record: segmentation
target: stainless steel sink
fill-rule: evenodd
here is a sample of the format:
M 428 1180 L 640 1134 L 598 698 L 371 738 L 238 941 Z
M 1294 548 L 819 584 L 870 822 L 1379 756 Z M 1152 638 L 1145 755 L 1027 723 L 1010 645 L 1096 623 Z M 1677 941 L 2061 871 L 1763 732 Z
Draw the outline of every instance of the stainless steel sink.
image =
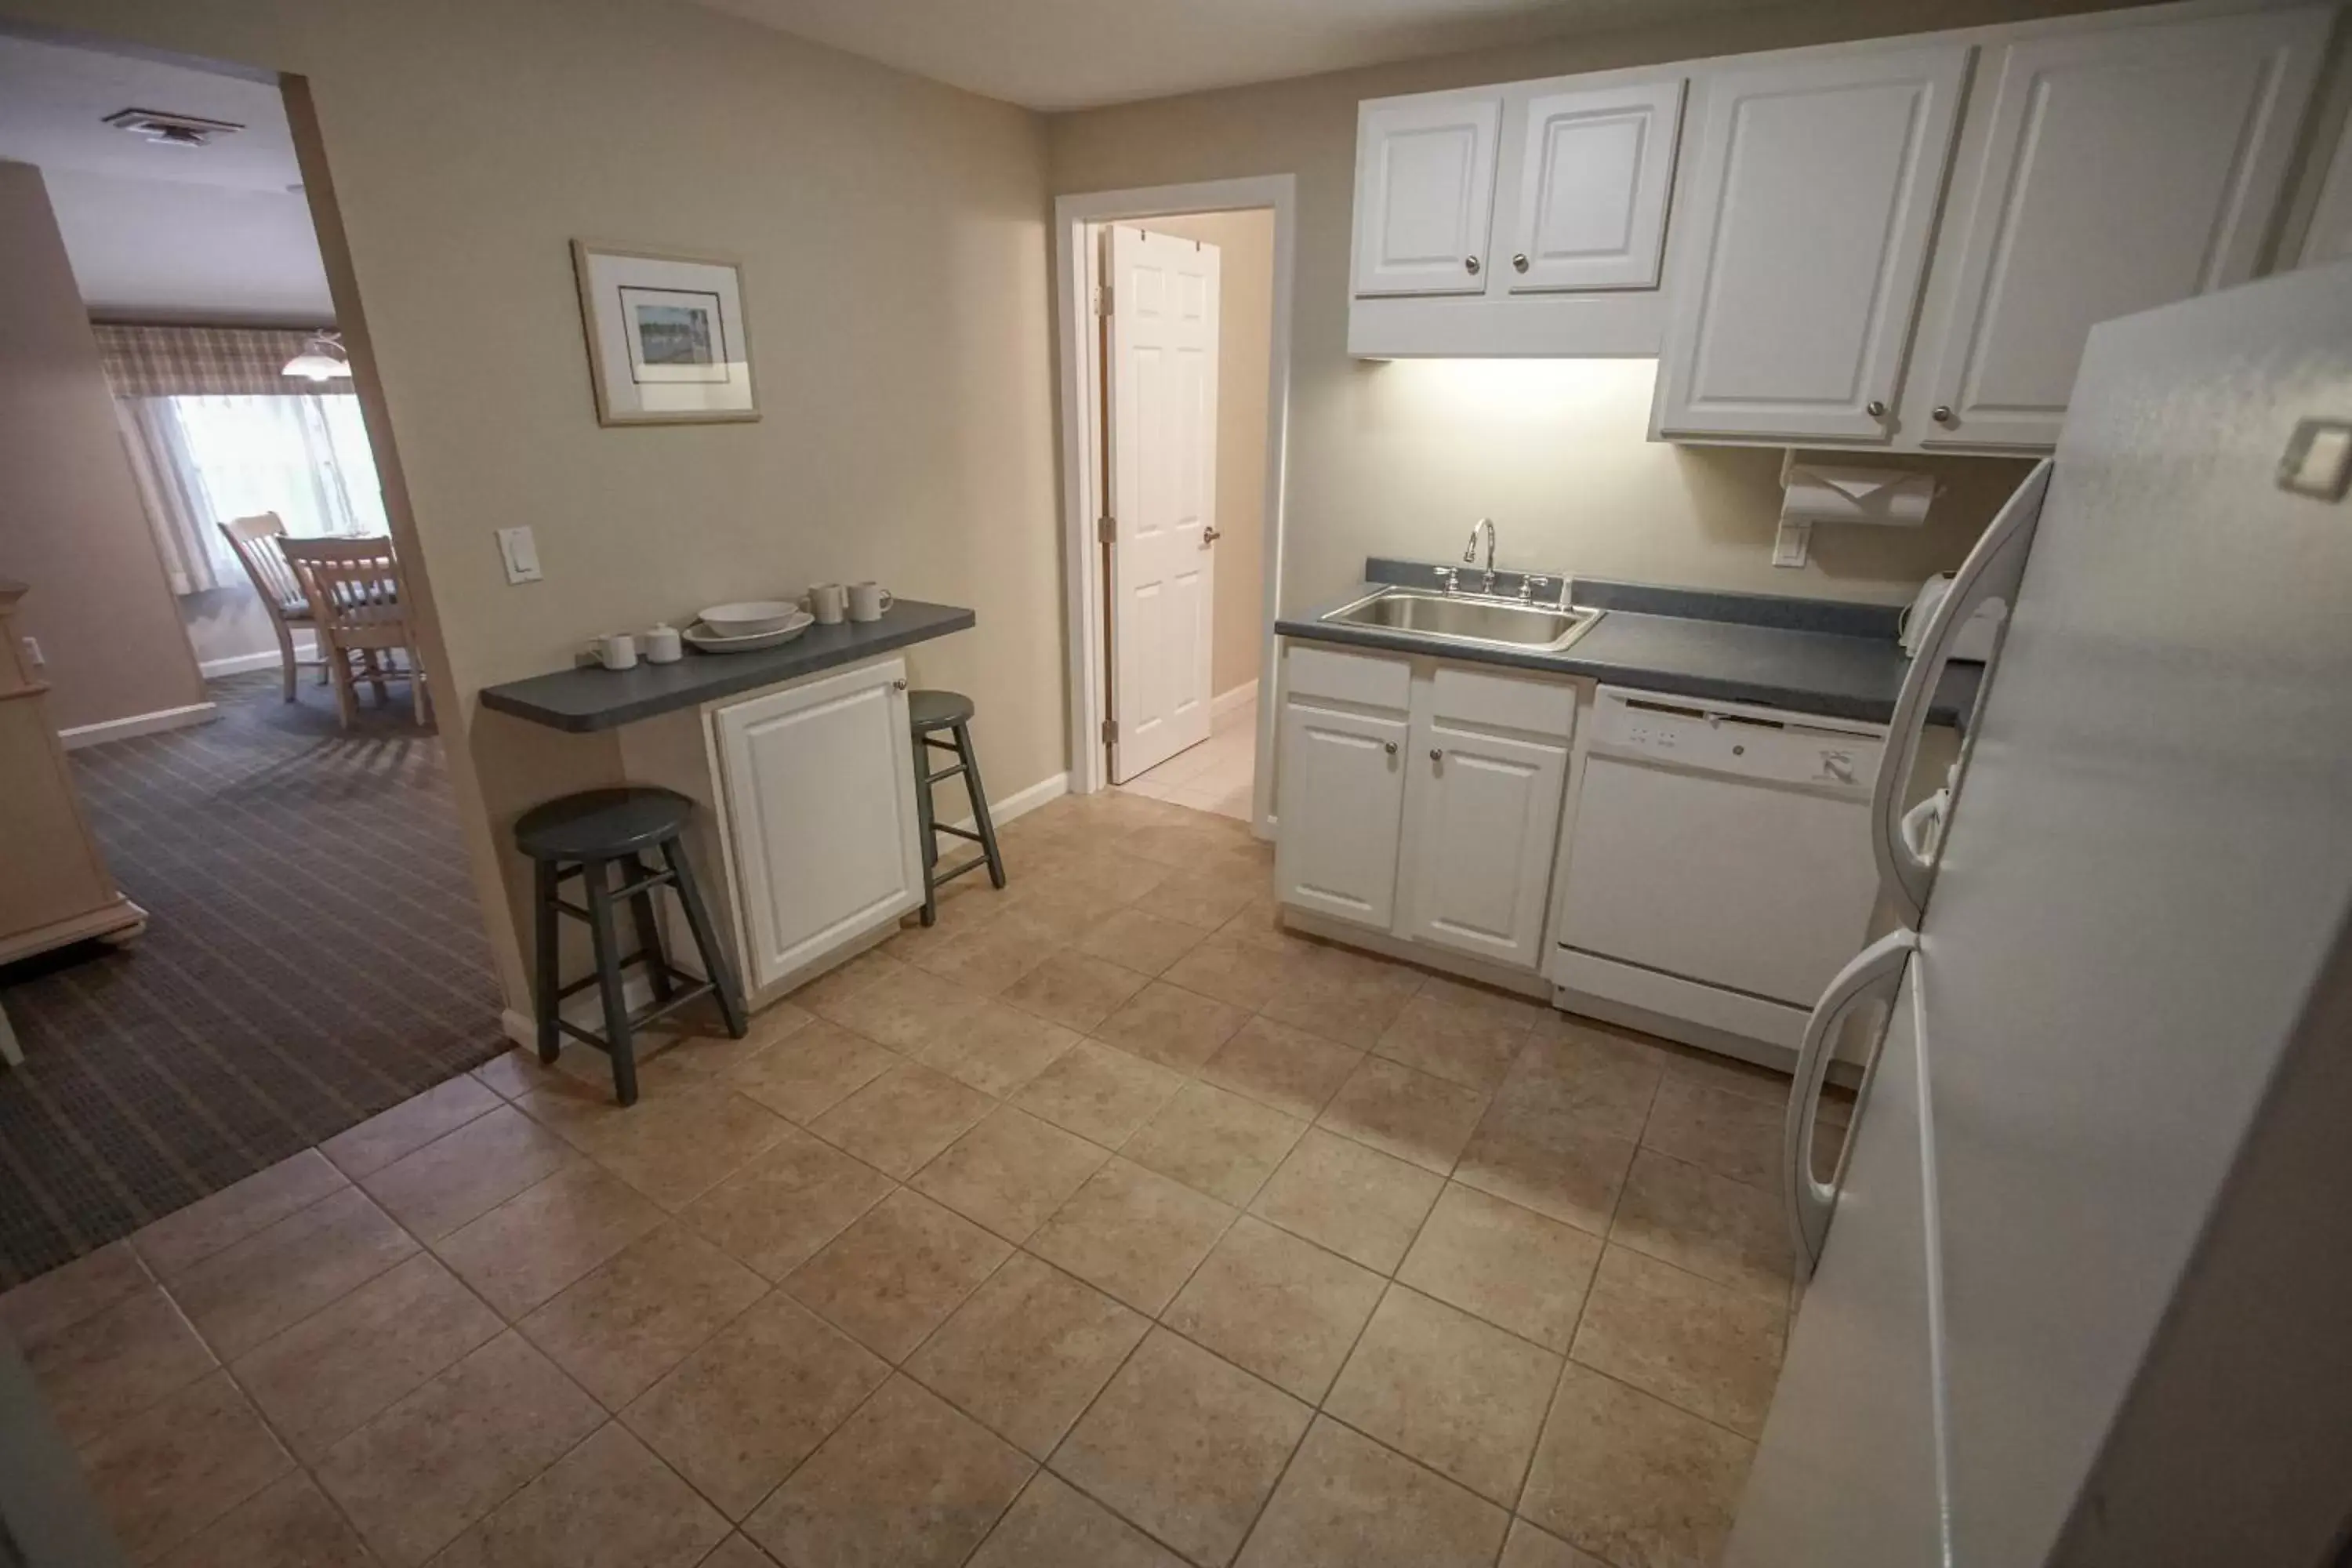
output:
M 1327 623 L 1381 628 L 1450 642 L 1517 647 L 1535 651 L 1558 651 L 1570 646 L 1594 625 L 1603 612 L 1573 608 L 1562 609 L 1504 599 L 1468 595 L 1448 595 L 1391 586 L 1320 616 Z

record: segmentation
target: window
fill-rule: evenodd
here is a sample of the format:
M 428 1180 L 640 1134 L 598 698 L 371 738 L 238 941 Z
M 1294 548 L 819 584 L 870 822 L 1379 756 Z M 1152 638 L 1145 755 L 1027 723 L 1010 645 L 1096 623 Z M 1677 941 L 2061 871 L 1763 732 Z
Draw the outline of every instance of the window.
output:
M 377 476 L 355 395 L 332 393 L 298 395 L 180 395 L 156 400 L 166 406 L 174 468 L 202 518 L 220 521 L 268 511 L 278 513 L 290 535 L 306 538 L 338 533 L 380 534 L 389 531 Z M 205 529 L 205 546 L 226 581 L 240 574 L 217 530 Z

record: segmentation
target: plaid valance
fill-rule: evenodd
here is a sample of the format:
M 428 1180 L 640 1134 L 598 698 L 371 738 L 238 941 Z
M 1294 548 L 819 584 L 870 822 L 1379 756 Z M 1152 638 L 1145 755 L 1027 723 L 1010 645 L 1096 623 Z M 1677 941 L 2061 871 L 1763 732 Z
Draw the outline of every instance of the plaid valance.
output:
M 282 374 L 286 363 L 302 352 L 311 334 L 302 330 L 96 323 L 95 329 L 108 381 L 116 396 L 317 395 L 327 390 L 348 390 L 348 385 L 330 386 Z

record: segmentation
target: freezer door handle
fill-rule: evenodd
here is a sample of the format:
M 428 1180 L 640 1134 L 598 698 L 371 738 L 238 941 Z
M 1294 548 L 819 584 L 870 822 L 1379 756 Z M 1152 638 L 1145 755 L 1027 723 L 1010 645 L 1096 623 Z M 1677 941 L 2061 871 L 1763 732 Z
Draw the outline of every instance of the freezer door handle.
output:
M 1916 926 L 1922 919 L 1934 870 L 1933 850 L 1919 854 L 1906 838 L 1903 798 L 1940 679 L 1960 633 L 1986 601 L 1999 596 L 2012 606 L 2053 467 L 2047 458 L 2041 460 L 2000 510 L 1957 574 L 1951 588 L 1931 616 L 1898 695 L 1874 785 L 1873 839 L 1883 889 L 1904 925 Z
M 1813 1174 L 1812 1155 L 1821 1095 L 1843 1024 L 1854 1007 L 1875 997 L 1891 1005 L 1906 963 L 1919 939 L 1908 927 L 1898 927 L 1863 950 L 1832 979 L 1809 1019 L 1794 1072 L 1784 1131 L 1784 1192 L 1800 1274 L 1807 1277 L 1819 1258 L 1836 1200 L 1840 1171 L 1826 1184 Z
M 1948 787 L 1940 787 L 1901 816 L 1899 832 L 1906 853 L 1921 864 L 1932 865 L 1940 839 L 1946 810 L 1949 800 Z

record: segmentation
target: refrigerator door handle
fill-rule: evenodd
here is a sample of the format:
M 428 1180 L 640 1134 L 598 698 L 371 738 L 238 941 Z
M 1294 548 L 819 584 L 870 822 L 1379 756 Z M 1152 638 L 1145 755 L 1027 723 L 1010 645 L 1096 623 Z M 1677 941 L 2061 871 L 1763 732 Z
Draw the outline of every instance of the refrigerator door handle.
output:
M 1903 798 L 1940 679 L 1960 633 L 1988 599 L 2001 598 L 2012 605 L 2052 473 L 2052 461 L 2042 458 L 2001 508 L 1955 576 L 1952 586 L 1931 615 L 1897 698 L 1874 785 L 1874 847 L 1883 889 L 1902 924 L 1916 927 L 1922 918 L 1934 869 L 1933 847 L 1921 854 L 1906 839 Z
M 1932 864 L 1940 840 L 1945 814 L 1949 799 L 1949 788 L 1940 787 L 1903 815 L 1899 821 L 1899 832 L 1906 852 L 1922 864 Z
M 1819 1258 L 1837 1197 L 1837 1179 L 1825 1184 L 1813 1175 L 1812 1152 L 1820 1100 L 1841 1026 L 1855 1006 L 1874 997 L 1892 1003 L 1906 963 L 1917 945 L 1917 934 L 1906 927 L 1897 927 L 1857 953 L 1832 981 L 1808 1021 L 1794 1072 L 1784 1131 L 1784 1190 L 1800 1273 L 1807 1277 Z

